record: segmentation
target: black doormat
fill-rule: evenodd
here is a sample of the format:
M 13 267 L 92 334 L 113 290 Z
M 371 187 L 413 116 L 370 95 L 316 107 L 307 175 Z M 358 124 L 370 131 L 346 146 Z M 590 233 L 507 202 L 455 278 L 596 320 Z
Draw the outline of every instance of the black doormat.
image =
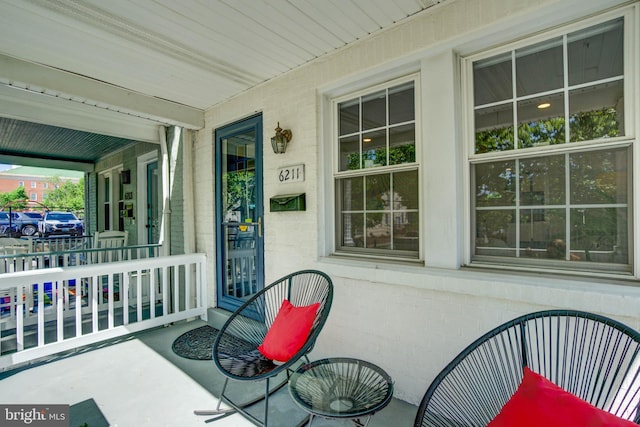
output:
M 199 360 L 212 360 L 212 347 L 219 330 L 216 329 L 208 325 L 205 325 L 189 331 L 176 338 L 172 345 L 172 349 L 176 355 L 190 359 Z

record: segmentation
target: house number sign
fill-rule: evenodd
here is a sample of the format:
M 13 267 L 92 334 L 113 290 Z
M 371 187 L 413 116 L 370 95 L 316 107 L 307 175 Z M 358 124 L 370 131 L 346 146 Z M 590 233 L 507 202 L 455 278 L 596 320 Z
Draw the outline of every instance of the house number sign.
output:
M 286 183 L 301 182 L 305 180 L 304 173 L 304 164 L 299 164 L 278 169 L 277 172 L 278 181 L 281 183 Z

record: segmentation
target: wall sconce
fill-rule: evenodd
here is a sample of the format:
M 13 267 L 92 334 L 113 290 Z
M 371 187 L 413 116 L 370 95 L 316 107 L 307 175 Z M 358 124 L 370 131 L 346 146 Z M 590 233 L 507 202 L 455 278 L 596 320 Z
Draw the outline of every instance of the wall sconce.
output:
M 274 153 L 278 154 L 285 153 L 287 145 L 290 141 L 292 137 L 292 132 L 288 129 L 284 129 L 286 130 L 281 129 L 278 121 L 278 125 L 275 129 L 276 133 L 274 137 L 271 138 L 271 142 Z

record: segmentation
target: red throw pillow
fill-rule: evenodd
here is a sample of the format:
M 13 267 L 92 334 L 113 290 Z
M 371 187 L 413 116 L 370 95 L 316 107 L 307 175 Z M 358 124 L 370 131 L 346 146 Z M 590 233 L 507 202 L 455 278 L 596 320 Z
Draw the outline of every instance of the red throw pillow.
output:
M 274 321 L 258 349 L 266 358 L 281 362 L 285 362 L 291 359 L 294 354 L 301 349 L 309 335 L 311 329 L 320 303 L 315 303 L 309 306 L 297 307 L 293 306 L 288 300 L 284 300 L 278 312 Z
M 525 367 L 523 381 L 510 399 L 504 406 L 499 414 L 489 423 L 487 427 L 579 427 L 639 427 L 635 423 L 625 420 L 598 408 L 559 387 L 542 376 Z

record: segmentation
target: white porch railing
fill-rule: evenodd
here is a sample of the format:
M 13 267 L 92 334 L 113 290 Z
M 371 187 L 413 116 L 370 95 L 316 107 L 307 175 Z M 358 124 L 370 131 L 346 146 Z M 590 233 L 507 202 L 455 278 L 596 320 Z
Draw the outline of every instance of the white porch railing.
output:
M 129 261 L 51 268 L 0 274 L 0 371 L 39 358 L 104 340 L 181 320 L 197 317 L 206 318 L 206 307 L 205 254 L 200 254 L 145 258 Z
M 44 268 L 74 266 L 78 265 L 139 259 L 153 257 L 158 257 L 161 245 L 157 244 L 148 245 L 128 246 L 116 248 L 95 248 L 64 250 L 44 252 L 35 252 L 25 253 L 12 248 L 3 247 L 5 254 L 0 254 L 0 274 L 18 271 L 32 270 Z

